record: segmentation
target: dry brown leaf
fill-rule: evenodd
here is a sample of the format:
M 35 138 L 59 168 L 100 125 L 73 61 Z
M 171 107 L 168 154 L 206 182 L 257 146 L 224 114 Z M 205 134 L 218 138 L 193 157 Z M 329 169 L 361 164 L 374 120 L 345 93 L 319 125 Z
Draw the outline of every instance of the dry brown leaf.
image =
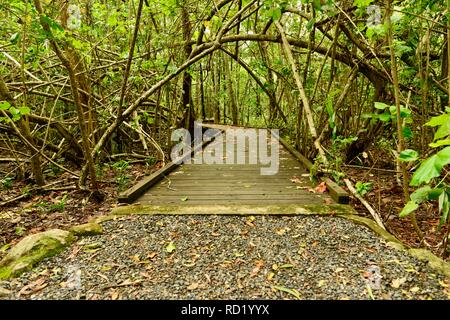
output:
M 111 294 L 111 299 L 113 300 L 117 300 L 119 296 L 119 292 L 117 291 L 113 291 Z
M 71 254 L 65 259 L 67 260 L 71 260 L 75 259 L 79 252 L 80 252 L 82 247 L 81 247 L 77 245 L 75 245 L 72 250 Z
M 391 287 L 398 289 L 398 288 L 406 282 L 407 278 L 405 277 L 401 278 L 394 279 L 392 280 Z
M 23 295 L 30 295 L 39 291 L 45 288 L 48 284 L 46 283 L 44 278 L 40 278 L 35 281 L 25 286 L 20 290 L 18 295 L 20 296 Z
M 327 191 L 327 187 L 325 182 L 320 183 L 315 189 L 314 188 L 315 192 L 320 193 L 325 193 Z
M 264 261 L 260 260 L 256 262 L 256 265 L 251 272 L 250 276 L 253 277 L 257 276 L 257 275 L 260 271 L 261 269 L 264 265 Z
M 195 290 L 199 287 L 199 284 L 197 283 L 193 283 L 187 287 L 187 290 L 192 290 L 190 291 Z
M 290 181 L 293 183 L 300 183 L 298 184 L 302 183 L 302 181 L 299 177 L 295 176 L 294 175 L 291 179 L 290 177 Z

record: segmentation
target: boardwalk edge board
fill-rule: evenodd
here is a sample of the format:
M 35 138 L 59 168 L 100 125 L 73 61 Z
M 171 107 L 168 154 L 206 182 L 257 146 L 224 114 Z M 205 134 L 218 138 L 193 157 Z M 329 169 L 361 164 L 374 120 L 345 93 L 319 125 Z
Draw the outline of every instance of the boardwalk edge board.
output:
M 92 221 L 99 224 L 110 220 L 119 219 L 127 216 L 146 215 L 209 215 L 213 212 L 220 215 L 249 216 L 253 215 L 292 216 L 296 215 L 325 216 L 343 218 L 368 228 L 383 239 L 388 247 L 405 252 L 417 259 L 425 262 L 436 272 L 450 278 L 450 264 L 445 261 L 426 249 L 422 249 L 412 248 L 402 242 L 393 235 L 379 226 L 372 219 L 361 216 L 352 207 L 343 204 L 321 205 L 275 205 L 258 207 L 253 205 L 215 205 L 211 206 L 195 205 L 189 207 L 173 205 L 147 205 L 136 204 L 132 205 L 123 206 L 112 209 L 111 215 L 99 217 Z
M 146 192 L 149 188 L 153 186 L 161 180 L 167 175 L 179 167 L 179 164 L 175 163 L 171 161 L 166 165 L 149 176 L 145 177 L 140 181 L 130 188 L 122 193 L 118 197 L 118 202 L 121 203 L 131 204 L 133 202 Z M 220 131 L 209 140 L 204 142 L 199 146 L 193 149 L 190 155 L 186 155 L 181 158 L 181 163 L 186 157 L 192 156 L 216 139 L 215 138 L 219 135 L 223 133 Z
M 330 179 L 322 176 L 321 180 L 326 183 L 330 195 L 333 200 L 340 204 L 349 204 L 350 198 L 348 192 L 346 191 L 336 183 Z M 276 134 L 275 135 L 277 138 L 286 149 L 297 159 L 310 171 L 313 167 L 313 163 L 289 144 L 289 143 L 280 136 Z M 274 134 L 274 132 L 271 133 Z

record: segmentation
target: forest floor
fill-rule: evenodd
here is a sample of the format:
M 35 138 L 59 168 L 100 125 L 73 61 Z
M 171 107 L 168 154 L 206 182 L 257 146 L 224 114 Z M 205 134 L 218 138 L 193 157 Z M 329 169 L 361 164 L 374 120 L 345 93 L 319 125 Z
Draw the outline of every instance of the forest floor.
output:
M 100 188 L 105 196 L 105 200 L 100 203 L 91 200 L 89 193 L 72 189 L 75 181 L 67 179 L 67 173 L 60 174 L 52 178 L 47 177 L 47 184 L 62 182 L 51 187 L 64 189 L 68 186 L 67 190 L 34 192 L 19 201 L 14 201 L 7 205 L 0 207 L 0 258 L 5 255 L 8 249 L 27 235 L 55 228 L 67 230 L 72 226 L 88 222 L 91 218 L 109 214 L 112 207 L 117 206 L 117 196 L 120 190 L 134 184 L 145 175 L 153 172 L 162 167 L 160 163 L 153 166 L 149 166 L 139 163 L 134 163 L 125 172 L 118 174 L 115 169 L 108 166 L 104 166 L 100 180 Z M 29 188 L 26 183 L 13 181 L 9 186 L 0 186 L 0 203 L 25 194 Z M 6 172 L 12 165 L 2 165 L 0 169 Z
M 380 214 L 384 221 L 388 231 L 404 243 L 412 247 L 420 247 L 420 241 L 412 226 L 410 219 L 406 218 L 401 219 L 398 215 L 405 205 L 402 188 L 397 185 L 395 174 L 376 171 L 371 171 L 366 169 L 346 168 L 346 174 L 354 181 L 358 181 L 371 184 L 373 189 L 364 196 L 364 197 L 376 211 Z M 439 228 L 440 215 L 437 207 L 438 203 L 428 203 L 421 206 L 416 212 L 417 219 L 420 227 L 424 234 L 428 249 L 438 256 L 442 256 L 442 244 L 447 230 L 445 225 L 441 228 Z M 366 208 L 362 205 L 360 201 L 352 197 L 350 204 L 359 212 L 368 216 L 370 215 Z M 450 255 L 443 258 L 450 262 Z

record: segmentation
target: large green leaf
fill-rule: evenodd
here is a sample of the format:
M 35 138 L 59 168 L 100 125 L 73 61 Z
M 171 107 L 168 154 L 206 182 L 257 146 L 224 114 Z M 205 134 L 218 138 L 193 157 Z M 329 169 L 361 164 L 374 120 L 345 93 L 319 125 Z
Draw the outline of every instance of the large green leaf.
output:
M 450 145 L 450 139 L 445 139 L 447 140 L 440 140 L 434 143 L 430 143 L 429 146 L 433 148 L 436 148 L 448 145 Z
M 433 127 L 440 126 L 449 121 L 450 119 L 450 114 L 444 114 L 442 115 L 431 118 L 431 119 L 427 124 L 426 122 L 425 126 L 429 126 Z
M 441 125 L 435 134 L 434 139 L 435 141 L 448 136 L 449 134 L 450 136 L 450 121 L 446 121 L 443 125 Z
M 417 171 L 413 174 L 410 185 L 413 186 L 418 186 L 424 183 L 429 183 L 431 179 L 441 176 L 440 175 L 443 167 L 450 163 L 450 147 L 447 147 L 424 161 Z

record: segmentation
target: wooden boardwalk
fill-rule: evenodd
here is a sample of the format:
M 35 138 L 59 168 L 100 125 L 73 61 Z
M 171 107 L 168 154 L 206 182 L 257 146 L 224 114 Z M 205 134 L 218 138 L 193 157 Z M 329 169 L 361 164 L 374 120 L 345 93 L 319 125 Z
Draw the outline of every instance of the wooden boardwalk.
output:
M 327 193 L 316 193 L 309 179 L 309 173 L 297 159 L 280 144 L 279 153 L 278 172 L 274 175 L 261 175 L 261 167 L 269 167 L 269 165 L 251 164 L 183 164 L 166 176 L 158 183 L 154 185 L 134 202 L 143 205 L 174 205 L 181 206 L 248 205 L 262 206 L 281 205 L 327 205 L 335 203 Z M 259 151 L 247 144 L 238 144 L 234 140 L 234 154 L 240 152 L 246 156 L 246 162 Z M 207 152 L 222 142 L 216 139 L 203 151 Z M 223 135 L 223 144 L 230 143 L 230 139 L 227 135 Z M 224 162 L 227 157 L 224 152 Z

